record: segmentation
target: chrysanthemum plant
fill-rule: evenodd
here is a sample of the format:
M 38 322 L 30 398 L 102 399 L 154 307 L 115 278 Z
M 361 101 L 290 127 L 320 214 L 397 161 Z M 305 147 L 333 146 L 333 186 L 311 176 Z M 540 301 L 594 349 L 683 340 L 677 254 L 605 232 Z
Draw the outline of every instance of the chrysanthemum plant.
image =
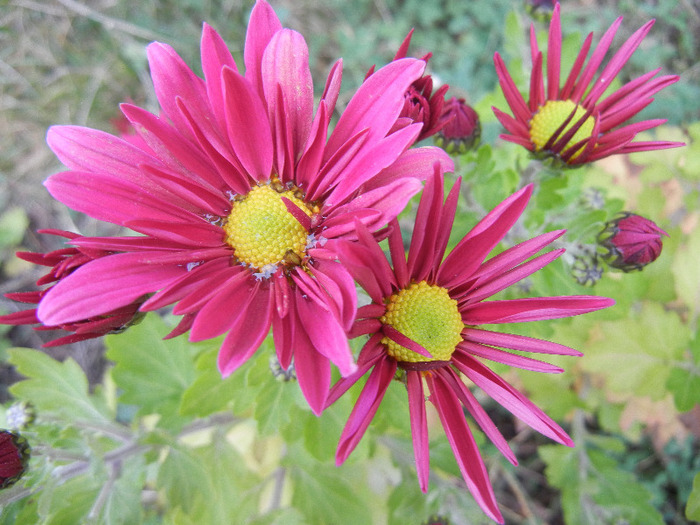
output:
M 699 287 L 700 231 L 696 209 L 700 168 L 700 123 L 679 130 L 643 113 L 655 94 L 679 80 L 656 69 L 623 78 L 625 65 L 652 28 L 650 21 L 621 43 L 613 37 L 624 24 L 618 19 L 600 39 L 569 34 L 557 4 L 548 27 L 540 21 L 529 30 L 530 63 L 494 49 L 498 87 L 468 108 L 458 85 L 449 106 L 443 103 L 448 90 L 425 72 L 431 55 L 409 59 L 410 32 L 388 65 L 372 68 L 359 88 L 341 86 L 343 60 L 332 63 L 326 80 L 312 79 L 307 43 L 299 32 L 284 27 L 270 5 L 258 0 L 252 11 L 242 52 L 233 55 L 213 27 L 203 25 L 199 76 L 168 44 L 152 43 L 146 52 L 158 104 L 152 111 L 124 103 L 121 136 L 73 125 L 51 127 L 46 141 L 66 168 L 45 181 L 50 195 L 73 210 L 121 227 L 122 235 L 96 237 L 50 227 L 44 237 L 66 241 L 40 253 L 20 252 L 20 258 L 44 269 L 37 288 L 8 294 L 13 303 L 0 321 L 39 329 L 46 346 L 72 345 L 104 336 L 107 365 L 102 379 L 92 384 L 71 355 L 62 362 L 37 349 L 12 348 L 5 358 L 22 377 L 8 389 L 13 398 L 0 409 L 0 427 L 23 437 L 22 455 L 7 447 L 0 517 L 3 523 L 361 524 L 378 523 L 662 523 L 669 515 L 700 520 L 700 481 L 693 479 L 699 430 L 688 423 L 700 402 Z M 672 445 L 690 452 L 667 494 L 628 457 L 649 444 L 663 457 Z M 524 14 L 509 13 L 506 27 L 522 29 Z M 470 118 L 452 122 L 442 117 L 442 107 Z M 454 154 L 420 141 L 433 135 Z

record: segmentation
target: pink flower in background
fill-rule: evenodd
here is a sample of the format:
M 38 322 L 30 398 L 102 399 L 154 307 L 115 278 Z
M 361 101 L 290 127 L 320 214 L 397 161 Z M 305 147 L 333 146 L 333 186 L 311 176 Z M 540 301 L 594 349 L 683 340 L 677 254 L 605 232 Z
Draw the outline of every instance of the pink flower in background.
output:
M 531 43 L 532 64 L 529 98 L 527 103 L 518 90 L 499 54 L 495 53 L 494 59 L 500 84 L 513 116 L 493 107 L 498 119 L 508 132 L 500 138 L 521 145 L 534 153 L 560 160 L 566 165 L 577 165 L 591 162 L 615 154 L 678 147 L 684 143 L 664 141 L 633 141 L 636 135 L 666 122 L 663 118 L 631 123 L 627 122 L 653 101 L 653 95 L 679 79 L 677 75 L 663 75 L 654 79 L 660 67 L 629 82 L 606 96 L 606 91 L 652 27 L 654 20 L 648 22 L 634 33 L 613 56 L 594 81 L 594 78 L 608 51 L 622 18 L 618 18 L 604 35 L 586 63 L 586 59 L 592 42 L 592 33 L 588 35 L 562 87 L 560 80 L 562 41 L 559 3 L 554 9 L 549 32 L 547 56 L 546 89 L 543 72 L 543 54 L 538 48 L 534 26 L 531 26 Z
M 111 333 L 117 333 L 142 320 L 143 314 L 138 310 L 148 296 L 143 296 L 130 303 L 97 316 L 79 319 L 53 326 L 42 324 L 37 317 L 35 308 L 0 316 L 0 324 L 17 325 L 39 324 L 33 329 L 43 331 L 65 330 L 72 333 L 45 343 L 43 347 L 53 347 L 99 337 Z M 111 254 L 103 250 L 81 250 L 74 247 L 66 247 L 46 253 L 16 252 L 19 258 L 35 264 L 50 267 L 50 271 L 39 279 L 36 284 L 40 286 L 49 284 L 53 286 L 77 269 L 91 261 Z M 50 288 L 44 290 L 25 292 L 17 292 L 5 294 L 6 297 L 20 303 L 38 305 Z M 79 240 L 82 236 L 69 232 L 57 230 L 39 230 L 39 232 L 63 237 L 70 240 Z
M 562 235 L 563 231 L 547 233 L 512 247 L 489 259 L 485 259 L 520 217 L 532 193 L 532 186 L 527 186 L 501 203 L 473 228 L 443 260 L 454 218 L 460 183 L 455 184 L 443 205 L 443 180 L 439 173 L 428 181 L 421 199 L 407 259 L 397 221 L 393 221 L 388 241 L 392 267 L 377 242 L 363 225 L 357 223 L 359 243 L 335 242 L 333 247 L 372 300 L 359 309 L 351 336 L 368 335 L 369 339 L 358 356 L 358 371 L 334 384 L 327 403 L 333 403 L 369 371 L 369 376 L 342 433 L 336 455 L 337 464 L 343 463 L 359 442 L 377 410 L 389 385 L 399 370 L 407 389 L 417 475 L 422 491 L 427 491 L 429 472 L 428 432 L 424 394 L 436 409 L 467 486 L 485 513 L 496 521 L 503 522 L 486 470 L 463 413 L 465 408 L 497 448 L 515 465 L 516 460 L 504 438 L 465 384 L 465 378 L 534 429 L 557 442 L 571 446 L 572 442 L 566 433 L 536 406 L 483 363 L 488 360 L 539 372 L 562 372 L 561 368 L 524 356 L 518 352 L 536 352 L 546 354 L 580 355 L 576 350 L 552 342 L 487 330 L 483 325 L 554 319 L 595 311 L 613 305 L 613 300 L 592 296 L 547 297 L 485 301 L 489 297 L 524 279 L 560 256 L 564 250 L 559 249 L 534 257 L 536 253 Z
M 87 263 L 52 287 L 41 300 L 37 317 L 46 325 L 61 325 L 101 315 L 127 305 L 146 294 L 154 294 L 140 307 L 144 312 L 175 304 L 173 312 L 184 317 L 172 336 L 189 330 L 192 342 L 225 335 L 217 361 L 222 374 L 229 375 L 253 354 L 272 328 L 279 361 L 286 370 L 293 359 L 301 389 L 315 413 L 322 411 L 330 383 L 330 361 L 346 376 L 357 369 L 344 332 L 352 325 L 357 305 L 352 275 L 323 246 L 328 239 L 355 239 L 357 221 L 374 233 L 399 214 L 437 162 L 449 169 L 452 162 L 437 148 L 408 149 L 420 134 L 422 125 L 413 123 L 391 133 L 403 108 L 406 89 L 424 74 L 424 60 L 400 59 L 377 71 L 357 90 L 330 135 L 327 128 L 339 93 L 342 63 L 334 64 L 315 112 L 307 45 L 299 33 L 282 27 L 270 5 L 259 0 L 252 11 L 244 49 L 245 74 L 241 73 L 221 37 L 205 24 L 201 46 L 203 79 L 195 75 L 170 46 L 155 42 L 148 47 L 148 57 L 161 117 L 129 104 L 121 108 L 145 146 L 141 147 L 98 130 L 69 126 L 52 127 L 47 142 L 69 170 L 49 177 L 45 186 L 58 201 L 97 219 L 119 224 L 142 235 L 117 238 L 83 238 L 72 241 L 76 248 L 120 252 Z
M 603 255 L 603 259 L 612 267 L 627 272 L 641 269 L 658 258 L 662 250 L 662 236 L 668 237 L 667 233 L 650 220 L 641 216 L 628 212 L 624 212 L 608 223 L 605 228 L 598 236 L 598 242 L 602 247 L 607 249 L 607 253 Z

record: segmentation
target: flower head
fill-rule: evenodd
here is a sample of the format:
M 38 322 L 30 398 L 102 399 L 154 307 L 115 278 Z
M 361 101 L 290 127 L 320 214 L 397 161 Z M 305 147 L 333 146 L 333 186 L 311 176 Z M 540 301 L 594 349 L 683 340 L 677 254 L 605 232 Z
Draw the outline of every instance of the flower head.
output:
M 485 513 L 497 522 L 502 520 L 485 467 L 463 414 L 464 407 L 498 449 L 515 465 L 516 460 L 503 437 L 464 382 L 463 376 L 531 427 L 559 443 L 573 444 L 566 433 L 536 406 L 483 363 L 488 360 L 539 372 L 562 372 L 560 368 L 522 355 L 517 352 L 537 352 L 545 354 L 580 355 L 576 350 L 552 342 L 487 330 L 483 325 L 562 318 L 597 310 L 614 304 L 610 299 L 591 296 L 545 297 L 483 301 L 535 272 L 561 255 L 562 248 L 532 258 L 536 253 L 562 235 L 564 231 L 554 231 L 516 245 L 485 261 L 486 256 L 500 242 L 522 213 L 532 191 L 532 186 L 525 187 L 497 206 L 467 234 L 443 260 L 455 212 L 460 184 L 455 184 L 443 205 L 443 177 L 429 179 L 421 199 L 407 258 L 397 221 L 393 221 L 388 242 L 393 267 L 365 227 L 358 223 L 359 243 L 337 243 L 335 250 L 371 298 L 371 303 L 360 308 L 351 336 L 368 335 L 369 339 L 358 356 L 358 371 L 335 384 L 328 399 L 331 404 L 369 371 L 369 376 L 342 433 L 336 455 L 337 464 L 344 462 L 363 436 L 397 370 L 403 375 L 407 391 L 417 472 L 421 490 L 427 491 L 429 472 L 428 435 L 424 388 L 436 409 L 467 486 Z
M 184 317 L 172 335 L 190 331 L 190 340 L 199 341 L 226 334 L 217 360 L 221 373 L 228 376 L 255 352 L 272 327 L 278 359 L 285 370 L 293 360 L 300 387 L 316 414 L 323 408 L 330 381 L 330 361 L 346 376 L 356 368 L 344 331 L 352 324 L 356 301 L 353 279 L 324 246 L 328 239 L 353 238 L 356 219 L 372 232 L 383 228 L 420 189 L 435 160 L 448 167 L 452 162 L 436 148 L 411 149 L 423 126 L 413 123 L 391 132 L 404 105 L 404 92 L 424 73 L 424 60 L 400 59 L 375 72 L 354 94 L 330 135 L 329 126 L 340 87 L 342 62 L 333 65 L 316 110 L 306 42 L 300 33 L 282 27 L 273 9 L 263 0 L 258 0 L 251 13 L 244 50 L 244 74 L 215 30 L 205 24 L 200 45 L 204 78 L 197 77 L 169 45 L 155 42 L 148 47 L 148 57 L 161 117 L 127 103 L 121 109 L 145 145 L 140 146 L 99 131 L 71 126 L 51 127 L 46 140 L 69 170 L 52 176 L 45 184 L 53 196 L 76 211 L 138 231 L 141 236 L 73 240 L 76 247 L 120 252 L 85 264 L 49 290 L 39 305 L 38 318 L 45 324 L 57 325 L 96 316 L 126 305 L 145 294 L 153 294 L 140 309 L 153 310 L 175 303 L 173 312 Z
M 676 82 L 680 77 L 673 75 L 663 75 L 655 79 L 660 67 L 623 85 L 612 93 L 606 95 L 606 91 L 654 24 L 653 20 L 641 27 L 624 43 L 594 80 L 596 73 L 603 61 L 622 19 L 618 18 L 607 31 L 586 63 L 586 59 L 592 42 L 592 32 L 586 39 L 562 87 L 560 80 L 562 40 L 559 3 L 554 9 L 549 32 L 547 57 L 546 88 L 543 72 L 543 54 L 538 48 L 534 26 L 531 27 L 530 42 L 533 67 L 530 82 L 529 101 L 524 101 L 499 54 L 495 54 L 494 59 L 500 84 L 513 116 L 493 107 L 498 119 L 508 132 L 502 138 L 523 146 L 535 154 L 554 159 L 571 166 L 591 162 L 615 154 L 678 147 L 684 143 L 663 141 L 633 142 L 635 135 L 664 123 L 663 118 L 628 124 L 628 121 L 653 101 L 653 95 L 665 87 Z
M 79 317 L 67 322 L 52 324 L 42 323 L 37 316 L 37 307 L 0 316 L 0 324 L 19 325 L 38 325 L 33 328 L 40 331 L 64 330 L 71 333 L 45 343 L 43 347 L 53 347 L 99 337 L 111 333 L 118 333 L 141 320 L 145 314 L 139 312 L 139 307 L 147 300 L 147 295 L 142 295 L 129 303 L 93 316 Z M 49 288 L 37 291 L 8 293 L 4 296 L 20 303 L 38 305 L 51 288 L 70 275 L 77 269 L 91 261 L 107 256 L 110 252 L 100 249 L 95 250 L 66 247 L 46 253 L 16 252 L 19 258 L 35 264 L 50 267 L 49 271 L 36 282 L 38 286 L 50 284 Z M 38 232 L 58 236 L 77 242 L 83 237 L 74 233 L 57 230 L 42 230 Z
M 641 216 L 628 212 L 624 212 L 608 223 L 598 237 L 599 245 L 608 251 L 602 256 L 609 266 L 627 272 L 641 269 L 658 258 L 662 250 L 662 236 L 669 236 L 666 232 L 660 228 L 652 221 Z
M 14 484 L 21 478 L 25 471 L 30 457 L 30 448 L 25 439 L 19 433 L 11 432 L 7 430 L 0 430 L 0 489 L 6 488 Z
M 475 110 L 466 103 L 464 99 L 453 97 L 446 101 L 439 121 L 441 128 L 435 139 L 436 145 L 443 148 L 449 153 L 463 153 L 477 146 L 479 142 L 481 134 L 481 127 L 479 117 Z

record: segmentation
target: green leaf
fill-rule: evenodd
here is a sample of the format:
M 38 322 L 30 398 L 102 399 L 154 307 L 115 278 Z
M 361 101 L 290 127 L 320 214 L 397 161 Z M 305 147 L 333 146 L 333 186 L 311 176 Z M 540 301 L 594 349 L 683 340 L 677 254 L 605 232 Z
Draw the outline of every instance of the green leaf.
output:
M 689 309 L 691 319 L 696 319 L 700 311 L 700 278 L 700 245 L 700 227 L 696 227 L 689 235 L 685 237 L 685 241 L 676 252 L 671 266 L 675 283 L 675 290 L 679 298 L 686 304 Z
M 158 472 L 157 485 L 163 488 L 170 508 L 174 509 L 180 507 L 186 513 L 190 513 L 196 504 L 198 499 L 204 496 L 203 488 L 208 484 L 208 474 L 205 467 L 189 448 L 178 446 L 170 448 Z
M 690 332 L 675 312 L 665 311 L 661 305 L 648 302 L 643 304 L 641 311 L 619 320 L 599 323 L 595 336 L 597 340 L 588 346 L 586 356 L 580 361 L 585 370 L 602 375 L 606 380 L 607 386 L 611 391 L 650 397 L 655 400 L 661 399 L 666 393 L 666 384 L 675 361 L 681 359 L 690 338 Z
M 102 519 L 100 523 L 107 525 L 130 524 L 142 523 L 143 513 L 141 498 L 145 480 L 146 468 L 143 456 L 132 456 L 118 466 L 117 478 L 111 488 L 101 514 Z
M 88 394 L 88 381 L 82 369 L 73 359 L 69 358 L 62 362 L 57 361 L 40 351 L 22 348 L 14 348 L 9 351 L 11 364 L 15 365 L 17 371 L 28 378 L 15 384 L 9 390 L 18 399 L 32 402 L 38 412 L 57 413 L 68 420 L 112 420 L 104 401 Z
M 0 248 L 11 247 L 18 245 L 22 241 L 29 223 L 28 217 L 23 208 L 18 207 L 14 207 L 4 212 L 0 217 Z
M 689 520 L 700 521 L 700 473 L 697 473 L 694 479 L 691 493 L 688 499 L 685 511 L 686 516 Z
M 157 413 L 167 418 L 177 414 L 182 394 L 191 384 L 194 379 L 194 356 L 202 348 L 189 343 L 182 337 L 165 341 L 161 339 L 169 332 L 169 328 L 157 315 L 149 314 L 142 322 L 123 333 L 106 337 L 107 355 L 115 364 L 111 372 L 114 381 L 123 390 L 119 400 L 123 403 L 137 405 L 139 415 Z
M 322 524 L 364 525 L 373 522 L 369 508 L 359 488 L 365 485 L 365 480 L 359 478 L 353 483 L 353 474 L 357 474 L 349 467 L 344 465 L 342 472 L 336 467 L 318 463 L 299 454 L 294 456 L 294 464 L 289 465 L 290 476 L 294 484 L 294 491 L 292 499 L 292 505 L 303 513 L 309 525 Z

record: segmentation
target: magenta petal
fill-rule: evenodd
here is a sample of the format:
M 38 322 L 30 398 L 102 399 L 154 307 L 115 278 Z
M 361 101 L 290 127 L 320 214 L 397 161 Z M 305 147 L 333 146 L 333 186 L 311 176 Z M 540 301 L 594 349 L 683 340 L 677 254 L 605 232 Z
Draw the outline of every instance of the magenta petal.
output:
M 592 296 L 563 296 L 561 297 L 544 297 L 484 302 L 468 306 L 462 309 L 462 318 L 466 325 L 478 325 L 496 323 L 507 323 L 533 321 L 568 317 L 594 311 L 614 305 L 614 300 L 608 298 Z
M 409 410 L 413 445 L 417 474 L 422 492 L 427 493 L 429 477 L 429 456 L 428 431 L 425 404 L 421 374 L 417 372 L 408 371 L 406 374 L 406 387 L 408 395 Z
M 336 302 L 342 325 L 345 330 L 349 330 L 352 325 L 357 309 L 357 296 L 354 282 L 349 272 L 343 265 L 333 261 L 329 261 L 319 260 L 311 271 L 320 284 L 327 292 L 329 296 Z
M 580 356 L 584 354 L 572 348 L 553 342 L 518 335 L 495 332 L 470 327 L 465 329 L 462 333 L 465 340 L 504 348 L 509 348 L 514 350 L 550 354 Z
M 481 508 L 490 518 L 500 523 L 504 522 L 497 504 L 493 490 L 483 461 L 466 421 L 458 399 L 446 384 L 440 374 L 425 376 L 431 393 L 430 400 L 435 406 L 463 477 L 470 491 Z
M 394 342 L 409 349 L 410 350 L 424 357 L 431 359 L 433 356 L 421 345 L 406 336 L 392 326 L 387 324 L 382 324 L 382 333 Z
M 413 178 L 424 182 L 434 171 L 435 167 L 435 163 L 439 163 L 441 173 L 454 171 L 454 163 L 450 157 L 441 149 L 430 146 L 425 147 L 412 148 L 405 152 L 392 164 L 370 180 L 363 187 L 364 190 L 370 190 L 384 186 L 394 181 L 405 180 L 408 178 Z
M 311 409 L 316 415 L 320 415 L 326 405 L 326 401 L 329 390 L 331 377 L 329 359 L 320 354 L 310 340 L 299 319 L 292 320 L 296 325 L 293 333 L 294 341 L 293 345 L 294 359 L 294 365 L 300 388 Z
M 276 32 L 283 27 L 271 6 L 265 1 L 258 0 L 252 10 L 247 30 L 244 51 L 244 61 L 246 69 L 246 77 L 262 97 L 264 93 L 261 70 L 262 59 L 265 49 Z
M 471 355 L 497 362 L 510 366 L 543 373 L 562 373 L 563 369 L 545 362 L 527 357 L 507 352 L 488 346 L 470 342 L 471 341 L 463 341 L 458 344 L 457 348 Z
M 247 361 L 258 348 L 268 334 L 270 329 L 273 309 L 273 302 L 269 288 L 257 290 L 252 299 L 246 306 L 242 313 L 230 327 L 229 331 L 224 340 L 218 355 L 218 367 L 221 373 L 225 378 Z
M 234 150 L 244 168 L 251 177 L 258 181 L 267 179 L 271 174 L 273 154 L 272 136 L 267 112 L 260 97 L 255 91 L 251 83 L 238 73 L 226 67 L 223 72 L 224 91 L 228 133 Z
M 228 330 L 240 317 L 245 315 L 248 306 L 257 294 L 268 294 L 268 290 L 262 290 L 260 284 L 254 280 L 250 273 L 243 271 L 230 277 L 220 285 L 219 289 L 207 302 L 197 314 L 191 332 L 190 341 L 199 341 L 209 339 L 220 335 Z
M 383 67 L 368 78 L 359 88 L 344 111 L 328 141 L 325 159 L 329 158 L 349 139 L 364 129 L 369 129 L 368 143 L 374 144 L 378 138 L 384 137 L 392 127 L 399 115 L 404 103 L 404 95 L 411 83 L 421 76 L 425 68 L 425 62 L 421 60 L 409 59 L 400 59 Z
M 306 43 L 302 35 L 289 29 L 282 29 L 273 36 L 263 55 L 262 66 L 262 81 L 270 117 L 274 123 L 285 121 L 291 132 L 292 144 L 286 144 L 286 137 L 276 124 L 275 134 L 279 153 L 280 148 L 290 153 L 293 163 L 298 159 L 308 138 L 311 127 L 313 108 L 313 83 L 309 66 L 309 58 Z M 280 107 L 277 95 L 278 85 L 285 105 Z
M 90 262 L 82 266 L 51 288 L 43 298 L 37 312 L 39 318 L 46 326 L 77 321 L 104 314 L 129 304 L 147 294 L 154 292 L 180 276 L 186 269 L 173 265 L 163 265 L 158 263 L 159 253 L 140 252 L 111 255 Z
M 206 81 L 206 87 L 210 103 L 216 117 L 218 126 L 222 130 L 226 130 L 226 122 L 224 114 L 222 110 L 224 103 L 223 87 L 221 74 L 224 67 L 237 71 L 235 62 L 226 44 L 219 34 L 209 25 L 204 22 L 201 40 L 201 62 Z
M 350 415 L 341 435 L 336 453 L 336 465 L 342 464 L 357 445 L 361 439 L 374 416 L 393 378 L 397 368 L 396 360 L 386 358 L 378 361 L 371 373 Z

